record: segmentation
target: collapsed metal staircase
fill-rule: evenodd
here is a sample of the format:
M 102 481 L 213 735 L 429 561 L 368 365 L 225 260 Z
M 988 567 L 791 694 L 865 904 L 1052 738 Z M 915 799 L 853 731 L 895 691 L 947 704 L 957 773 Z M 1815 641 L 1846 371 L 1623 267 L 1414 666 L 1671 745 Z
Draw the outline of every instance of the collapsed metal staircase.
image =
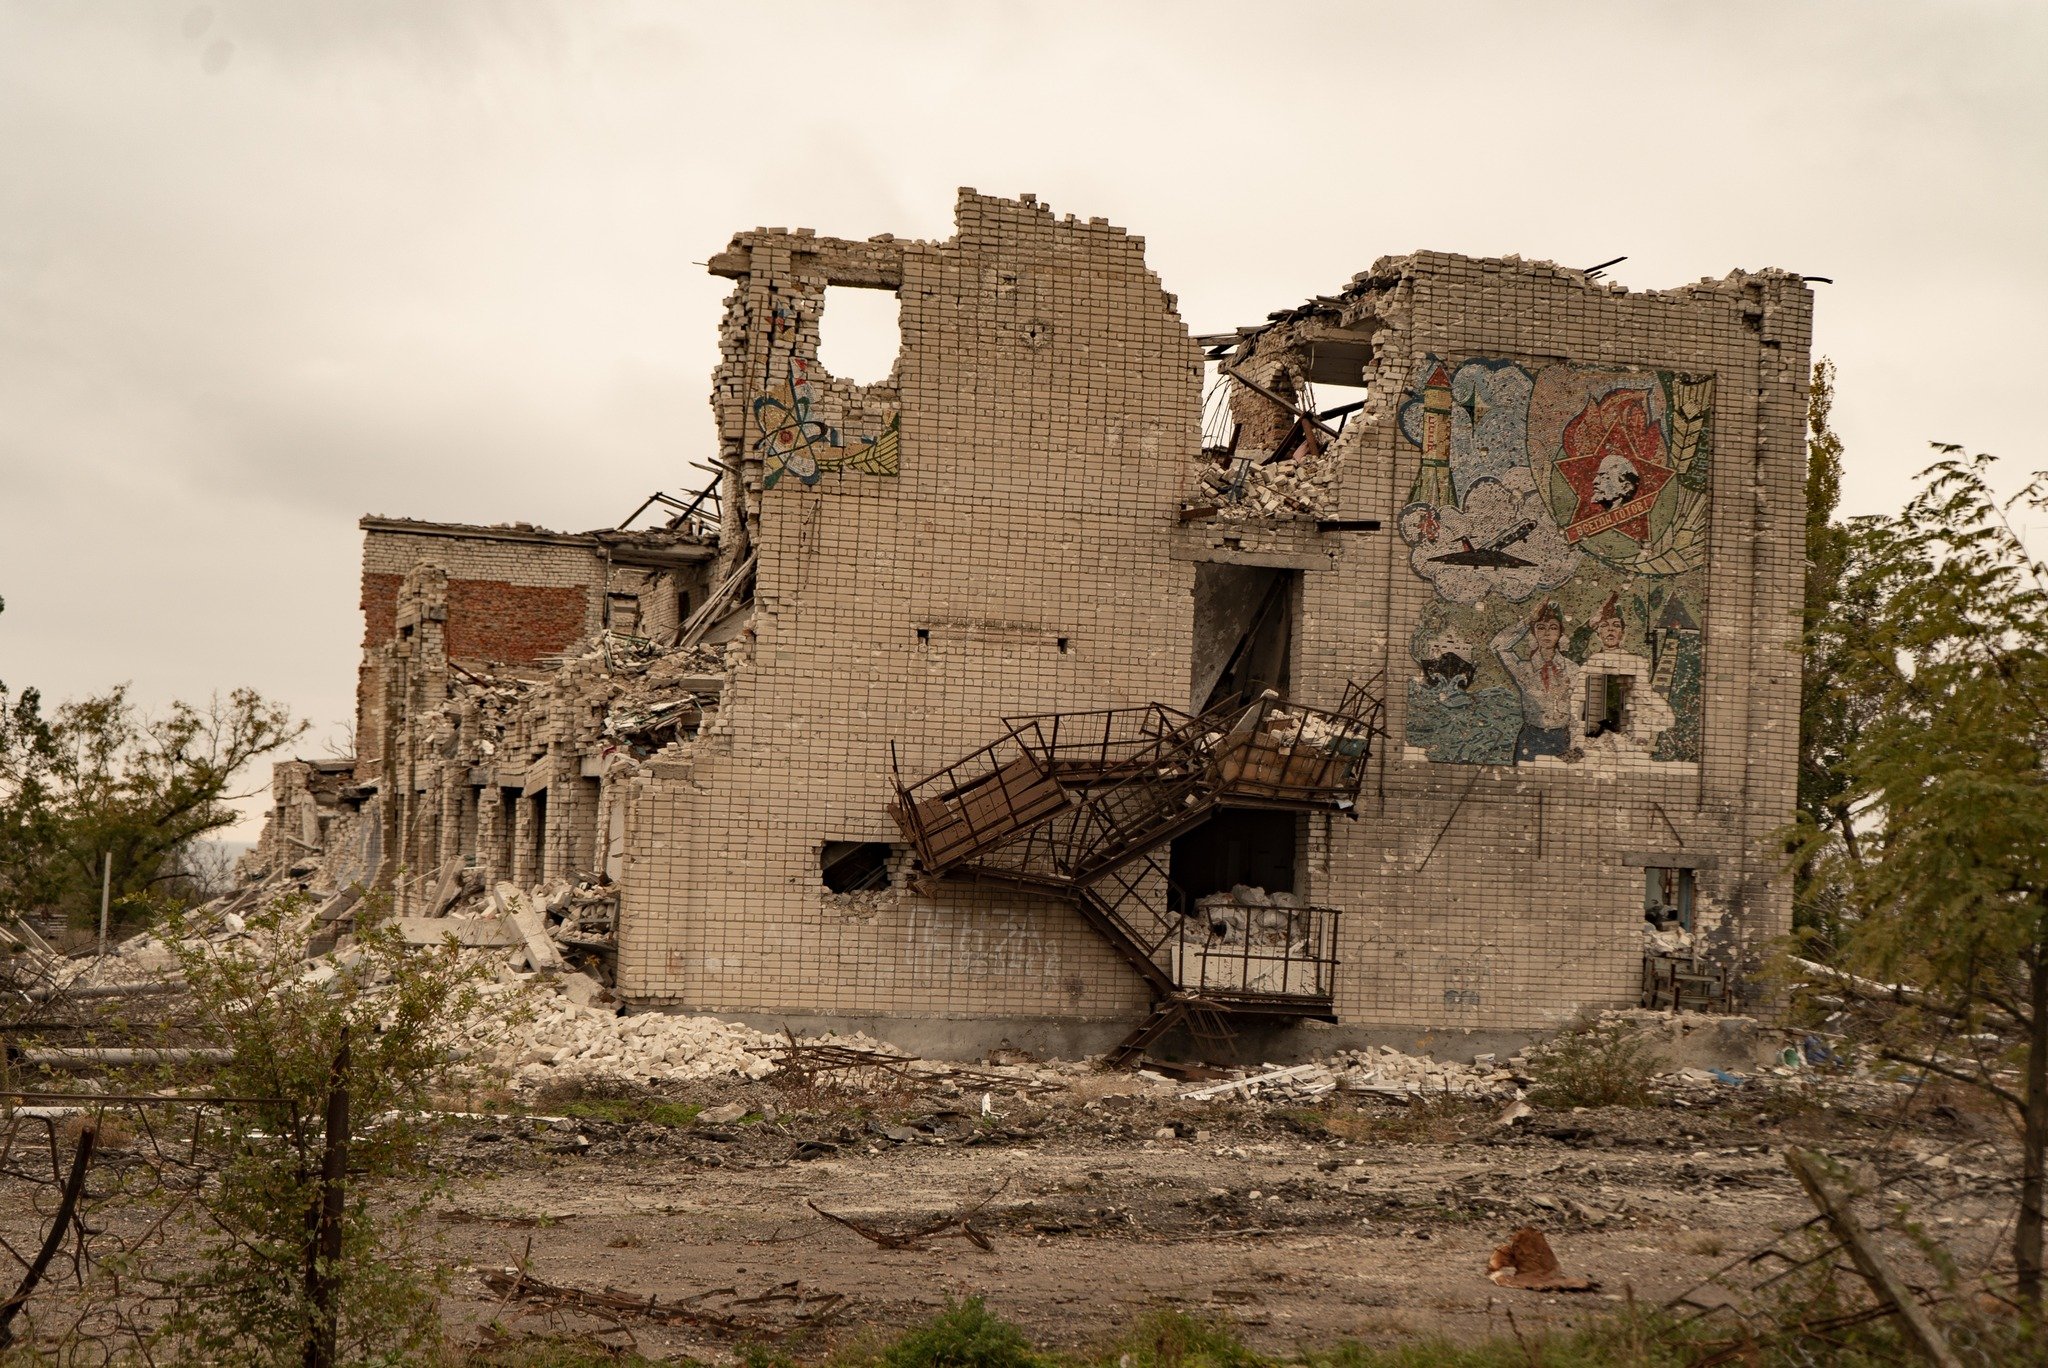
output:
M 1215 922 L 1190 916 L 1158 858 L 1167 845 L 1226 806 L 1351 813 L 1383 712 L 1380 700 L 1354 683 L 1334 711 L 1286 703 L 1270 692 L 1250 703 L 1232 702 L 1193 716 L 1162 705 L 1009 718 L 999 739 L 915 783 L 896 776 L 897 797 L 889 809 L 929 874 L 1031 890 L 1068 899 L 1153 991 L 1153 1012 L 1110 1056 L 1111 1063 L 1125 1063 L 1182 1021 L 1214 1028 L 1231 1016 L 1331 1017 L 1336 959 L 1336 909 L 1311 907 L 1243 908 Z

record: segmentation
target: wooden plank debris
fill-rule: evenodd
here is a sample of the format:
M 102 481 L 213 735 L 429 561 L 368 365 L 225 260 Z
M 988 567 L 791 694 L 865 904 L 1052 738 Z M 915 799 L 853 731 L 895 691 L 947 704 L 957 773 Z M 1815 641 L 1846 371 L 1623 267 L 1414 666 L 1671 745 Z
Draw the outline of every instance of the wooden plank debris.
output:
M 1323 1069 L 1318 1063 L 1284 1068 L 1279 1068 L 1245 1078 L 1206 1086 L 1182 1093 L 1181 1098 L 1185 1100 L 1211 1100 L 1241 1089 L 1252 1089 L 1313 1074 Z

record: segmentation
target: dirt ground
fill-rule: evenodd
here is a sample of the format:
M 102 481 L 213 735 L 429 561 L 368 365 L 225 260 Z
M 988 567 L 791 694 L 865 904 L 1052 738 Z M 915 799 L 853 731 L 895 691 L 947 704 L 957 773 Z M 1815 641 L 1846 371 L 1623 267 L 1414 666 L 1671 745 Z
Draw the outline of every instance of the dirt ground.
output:
M 1894 1107 L 1725 1087 L 1685 1105 L 1550 1112 L 1496 1126 L 1500 1103 L 1406 1106 L 1374 1098 L 1307 1106 L 1181 1101 L 1178 1088 L 1102 1075 L 1041 1098 L 991 1097 L 988 1117 L 974 1091 L 859 1099 L 796 1098 L 765 1084 L 696 1090 L 690 1101 L 746 1106 L 746 1120 L 678 1127 L 588 1121 L 463 1122 L 443 1148 L 452 1191 L 436 1212 L 449 1255 L 461 1263 L 447 1307 L 455 1325 L 541 1333 L 603 1331 L 648 1353 L 727 1359 L 748 1341 L 814 1348 L 870 1328 L 888 1332 L 972 1292 L 1048 1346 L 1097 1347 L 1149 1308 L 1228 1314 L 1255 1347 L 1270 1351 L 1437 1334 L 1466 1340 L 1519 1327 L 1567 1326 L 1624 1299 L 1663 1301 L 1813 1214 L 1781 1157 L 1787 1144 L 1818 1144 L 1847 1162 L 1872 1166 L 1952 1150 L 1972 1139 L 1972 1120 L 1941 1108 L 1903 1122 Z M 1485 1277 L 1489 1252 L 1522 1223 L 1546 1231 L 1566 1269 L 1602 1283 L 1592 1294 L 1542 1294 L 1498 1288 Z M 654 1314 L 584 1307 L 503 1279 L 509 1266 L 553 1287 L 654 1298 Z M 812 1206 L 888 1235 L 964 1212 L 977 1240 L 953 1226 L 906 1248 L 885 1248 Z M 1946 1205 L 1948 1236 L 1994 1226 L 1999 1210 Z M 1967 1188 L 1970 1172 L 1937 1159 L 1946 1180 Z

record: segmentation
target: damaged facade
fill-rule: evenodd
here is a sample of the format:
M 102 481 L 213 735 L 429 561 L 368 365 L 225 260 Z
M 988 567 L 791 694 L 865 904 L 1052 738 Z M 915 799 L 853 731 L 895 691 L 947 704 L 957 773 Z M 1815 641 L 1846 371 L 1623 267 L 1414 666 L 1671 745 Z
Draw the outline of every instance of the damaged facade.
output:
M 1789 895 L 1767 836 L 1793 812 L 1810 296 L 1798 276 L 1768 271 L 1642 294 L 1552 264 L 1423 253 L 1381 260 L 1339 290 L 1230 334 L 1192 337 L 1132 235 L 964 190 L 950 240 L 854 242 L 774 229 L 738 234 L 710 269 L 732 280 L 712 394 L 720 473 L 706 498 L 663 501 L 654 529 L 575 535 L 365 519 L 364 656 L 354 770 L 283 765 L 262 858 L 386 888 L 403 914 L 433 913 L 454 887 L 575 882 L 617 908 L 605 965 L 627 1003 L 778 1021 L 844 1022 L 904 1040 L 1100 1048 L 1171 1006 L 1244 1025 L 1317 1017 L 1360 1032 L 1529 1032 L 1656 995 L 1747 994 L 1741 973 L 1789 922 Z M 830 290 L 893 291 L 903 342 L 893 373 L 866 387 L 826 373 L 816 358 Z

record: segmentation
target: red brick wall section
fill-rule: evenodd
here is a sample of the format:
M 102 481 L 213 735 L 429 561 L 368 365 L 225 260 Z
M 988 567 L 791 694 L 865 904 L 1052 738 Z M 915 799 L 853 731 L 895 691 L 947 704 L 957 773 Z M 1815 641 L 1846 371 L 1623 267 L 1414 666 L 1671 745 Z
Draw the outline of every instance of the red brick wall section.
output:
M 446 647 L 450 659 L 475 662 L 529 663 L 572 644 L 582 635 L 586 620 L 587 588 L 522 586 L 501 581 L 450 578 Z M 394 634 L 396 598 L 403 576 L 365 571 L 361 579 L 366 648 L 388 642 Z
M 527 663 L 571 645 L 584 633 L 588 590 L 576 587 L 529 587 L 499 581 L 450 579 L 446 646 L 450 659 Z
M 403 575 L 367 572 L 362 574 L 361 603 L 365 624 L 364 648 L 368 649 L 387 643 L 395 634 L 395 612 L 396 598 L 403 579 Z

